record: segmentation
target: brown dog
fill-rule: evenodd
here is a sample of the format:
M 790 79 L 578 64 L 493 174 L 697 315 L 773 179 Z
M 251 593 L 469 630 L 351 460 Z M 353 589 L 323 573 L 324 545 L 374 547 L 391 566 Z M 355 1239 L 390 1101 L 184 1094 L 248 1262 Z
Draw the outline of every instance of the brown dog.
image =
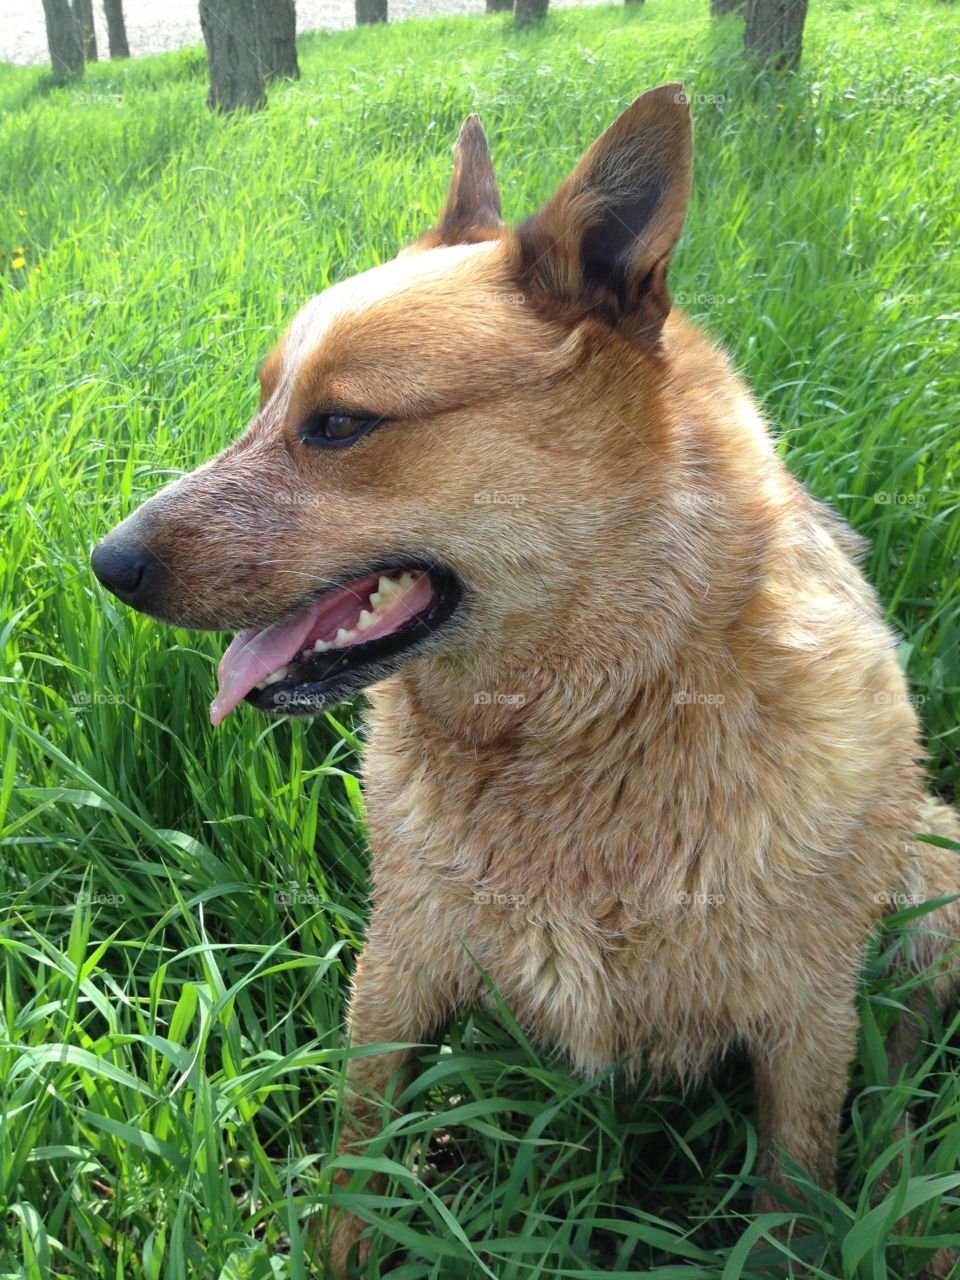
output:
M 734 1041 L 747 1047 L 755 1067 L 765 1174 L 775 1178 L 780 1148 L 826 1185 L 833 1175 L 838 1122 L 857 1036 L 856 987 L 865 942 L 888 904 L 960 891 L 958 857 L 910 838 L 920 832 L 960 835 L 955 815 L 924 796 L 918 723 L 876 598 L 857 567 L 859 540 L 786 472 L 747 389 L 712 344 L 670 308 L 665 268 L 682 226 L 690 187 L 692 130 L 679 85 L 642 95 L 594 145 L 539 214 L 507 230 L 482 130 L 474 117 L 465 123 L 441 225 L 390 263 L 333 287 L 303 308 L 263 367 L 261 409 L 238 443 L 146 504 L 96 548 L 93 565 L 102 582 L 131 605 L 190 628 L 246 628 L 225 654 L 212 715 L 217 723 L 243 698 L 265 711 L 312 712 L 374 683 L 366 773 L 375 903 L 349 1009 L 353 1044 L 419 1042 L 484 993 L 483 969 L 526 1029 L 587 1074 L 617 1060 L 696 1078 Z M 391 1051 L 352 1060 L 353 1114 L 342 1147 L 359 1145 L 376 1123 L 376 1098 L 408 1058 Z M 956 902 L 928 917 L 928 944 L 916 961 L 948 967 L 960 917 Z M 329 1255 L 339 1272 L 362 1224 L 342 1214 Z M 953 970 L 934 980 L 942 1002 L 956 992 Z

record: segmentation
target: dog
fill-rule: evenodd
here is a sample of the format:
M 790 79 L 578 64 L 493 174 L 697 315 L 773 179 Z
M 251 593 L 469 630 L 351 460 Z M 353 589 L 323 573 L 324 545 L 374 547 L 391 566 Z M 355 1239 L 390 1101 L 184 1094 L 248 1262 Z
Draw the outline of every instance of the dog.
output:
M 829 1186 L 858 1029 L 857 983 L 866 944 L 891 903 L 941 898 L 912 961 L 935 968 L 933 991 L 942 1006 L 957 997 L 960 861 L 949 849 L 914 840 L 918 833 L 960 837 L 956 814 L 925 794 L 918 721 L 877 598 L 859 568 L 862 541 L 785 470 L 755 402 L 723 353 L 671 306 L 666 269 L 683 224 L 691 186 L 692 126 L 683 87 L 670 84 L 641 95 L 592 146 L 538 214 L 507 228 L 485 138 L 476 116 L 463 125 L 440 223 L 391 262 L 335 285 L 303 307 L 262 367 L 260 409 L 236 444 L 148 501 L 97 545 L 91 561 L 98 579 L 126 604 L 181 627 L 240 631 L 223 656 L 211 718 L 218 725 L 243 701 L 265 712 L 311 715 L 364 688 L 371 699 L 364 768 L 372 858 L 373 911 L 352 987 L 348 1025 L 353 1046 L 420 1043 L 495 987 L 527 1032 L 588 1076 L 612 1064 L 695 1081 L 734 1043 L 746 1048 L 755 1075 L 764 1184 L 788 1186 L 781 1153 Z M 411 1069 L 411 1054 L 398 1049 L 351 1058 L 342 1152 L 359 1151 L 375 1130 L 390 1079 Z M 341 1211 L 320 1249 L 341 1276 L 363 1224 Z M 907 1021 L 895 1036 L 903 1060 L 916 1037 Z M 773 1190 L 759 1190 L 757 1211 L 779 1206 Z

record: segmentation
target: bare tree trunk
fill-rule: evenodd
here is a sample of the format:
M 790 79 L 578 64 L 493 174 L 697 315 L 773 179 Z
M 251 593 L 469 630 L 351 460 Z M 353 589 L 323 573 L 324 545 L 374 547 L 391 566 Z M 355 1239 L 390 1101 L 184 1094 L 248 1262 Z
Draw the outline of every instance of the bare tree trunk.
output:
M 259 50 L 264 77 L 273 78 L 299 78 L 300 74 L 297 55 L 296 38 L 296 9 L 295 0 L 257 0 Z
M 519 28 L 541 21 L 545 18 L 548 7 L 548 0 L 516 0 L 514 11 L 515 26 Z
M 387 21 L 387 0 L 355 0 L 355 15 L 357 25 L 385 22 Z
M 54 80 L 60 84 L 70 78 L 82 75 L 84 66 L 83 50 L 77 22 L 68 0 L 43 0 L 49 52 Z
M 713 17 L 723 16 L 729 13 L 742 9 L 745 0 L 711 0 L 710 10 Z
M 200 0 L 200 23 L 206 45 L 210 84 L 207 105 L 212 109 L 228 112 L 241 108 L 254 109 L 265 104 L 264 84 L 258 48 L 258 29 L 257 0 Z
M 103 0 L 103 8 L 107 23 L 110 59 L 128 58 L 130 55 L 121 0 Z
M 73 9 L 80 36 L 81 44 L 85 61 L 96 61 L 98 56 L 93 14 L 92 0 L 73 0 Z
M 800 63 L 803 30 L 807 9 L 807 0 L 747 0 L 744 45 L 745 53 L 767 67 L 774 69 L 795 69 Z
M 485 12 L 489 13 L 509 11 L 513 9 L 513 0 L 486 0 Z

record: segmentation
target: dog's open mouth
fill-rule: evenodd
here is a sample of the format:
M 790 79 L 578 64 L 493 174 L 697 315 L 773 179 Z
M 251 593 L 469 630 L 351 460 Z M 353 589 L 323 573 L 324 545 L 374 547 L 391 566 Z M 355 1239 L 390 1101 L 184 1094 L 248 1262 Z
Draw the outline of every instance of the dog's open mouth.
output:
M 420 644 L 451 616 L 461 597 L 461 586 L 455 573 L 441 567 L 404 563 L 371 570 L 325 592 L 297 614 L 261 629 L 252 628 L 238 634 L 225 652 L 218 669 L 218 692 L 210 708 L 211 723 L 218 726 L 243 699 L 262 710 L 290 714 L 313 714 L 397 670 L 411 648 Z

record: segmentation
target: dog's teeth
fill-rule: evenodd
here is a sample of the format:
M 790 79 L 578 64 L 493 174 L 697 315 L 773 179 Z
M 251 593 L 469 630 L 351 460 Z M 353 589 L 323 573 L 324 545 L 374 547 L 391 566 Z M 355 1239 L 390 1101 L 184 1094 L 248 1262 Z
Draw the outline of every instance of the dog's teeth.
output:
M 379 576 L 378 589 L 369 596 L 369 604 L 375 612 L 382 611 L 390 606 L 416 583 L 422 575 L 420 571 L 411 571 L 407 570 L 396 577 L 384 575 Z
M 356 636 L 354 631 L 349 631 L 341 628 L 337 631 L 334 643 L 335 646 L 345 646 L 354 642 Z
M 375 614 L 363 608 L 359 615 L 357 630 L 364 631 L 368 629 L 372 626 L 375 619 Z
M 394 581 L 385 575 L 381 575 L 379 579 L 377 592 L 370 597 L 370 601 L 376 606 L 382 603 L 392 596 L 395 585 Z
M 381 576 L 379 580 L 379 588 L 375 599 L 372 595 L 370 601 L 376 608 L 382 608 L 390 605 L 406 589 L 401 580 Z
M 283 666 L 266 678 L 259 687 L 263 688 L 278 682 L 285 678 L 288 670 L 287 666 Z
M 321 639 L 317 639 L 313 646 L 313 653 L 319 653 L 324 652 L 330 648 L 331 644 Z

